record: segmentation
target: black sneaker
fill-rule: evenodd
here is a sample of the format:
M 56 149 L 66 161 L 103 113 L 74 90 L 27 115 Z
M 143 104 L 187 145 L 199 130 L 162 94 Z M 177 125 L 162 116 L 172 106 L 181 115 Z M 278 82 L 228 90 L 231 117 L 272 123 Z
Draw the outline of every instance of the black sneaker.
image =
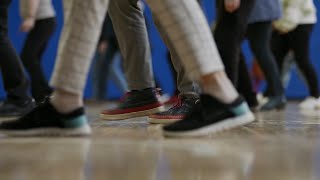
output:
M 229 129 L 243 125 L 251 122 L 255 119 L 246 102 L 240 97 L 230 104 L 225 104 L 220 102 L 216 99 L 211 96 L 207 95 L 200 95 L 200 104 L 195 106 L 186 117 L 182 120 L 167 126 L 163 127 L 163 133 L 165 136 L 180 137 L 187 137 L 202 136 L 207 135 L 210 133 L 215 133 L 224 130 Z
M 166 124 L 175 122 L 183 119 L 190 111 L 197 102 L 198 104 L 200 100 L 197 98 L 193 98 L 179 97 L 179 99 L 177 103 L 173 107 L 166 111 L 154 114 L 149 116 L 148 119 L 149 123 L 162 124 Z
M 146 116 L 159 112 L 164 111 L 164 107 L 162 103 L 158 101 L 158 90 L 154 88 L 147 88 L 149 89 L 140 90 L 136 90 L 128 92 L 122 99 L 120 103 L 116 109 L 102 111 L 100 114 L 100 117 L 105 120 L 120 120 L 138 117 Z
M 281 110 L 285 108 L 286 104 L 287 100 L 286 102 L 286 97 L 284 96 L 272 96 L 274 97 L 269 97 L 267 102 L 260 108 L 260 111 L 266 111 L 277 110 Z
M 84 113 L 84 108 L 80 108 L 70 113 L 66 114 L 62 114 L 57 111 L 47 100 L 35 108 L 31 112 L 20 118 L 16 120 L 2 122 L 0 125 L 0 134 L 11 136 L 79 136 L 88 135 L 91 133 L 91 129 L 87 121 L 86 117 Z
M 6 99 L 0 106 L 0 120 L 6 120 L 15 119 L 20 117 L 28 113 L 33 109 L 35 108 L 36 104 L 34 100 L 32 99 L 25 100 L 23 101 L 19 100 L 19 101 L 8 99 Z

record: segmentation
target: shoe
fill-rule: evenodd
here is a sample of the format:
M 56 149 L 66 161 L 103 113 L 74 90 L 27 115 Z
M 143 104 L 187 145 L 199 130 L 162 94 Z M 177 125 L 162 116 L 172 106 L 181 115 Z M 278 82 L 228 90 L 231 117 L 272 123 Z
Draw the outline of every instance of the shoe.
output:
M 60 114 L 50 103 L 48 99 L 35 108 L 30 112 L 24 116 L 16 120 L 11 121 L 7 121 L 0 123 L 0 134 L 10 136 L 81 136 L 90 135 L 91 129 L 88 124 L 87 119 L 84 112 L 84 108 L 80 108 L 70 113 L 66 114 Z
M 192 108 L 194 105 L 200 101 L 198 98 L 188 98 L 181 97 L 178 101 L 176 105 L 175 105 L 171 108 L 169 110 L 151 115 L 148 118 L 149 123 L 160 124 L 166 124 L 175 122 L 183 119 L 186 115 Z
M 164 104 L 167 105 L 171 105 L 176 104 L 179 100 L 179 96 L 178 95 L 174 95 Z
M 163 104 L 166 104 L 170 99 L 171 98 L 170 95 L 166 94 L 163 94 L 158 96 L 158 100 Z
M 156 113 L 164 111 L 164 107 L 162 103 L 158 101 L 158 91 L 154 88 L 147 88 L 149 89 L 140 90 L 136 90 L 129 92 L 124 96 L 120 102 L 120 103 L 116 109 L 102 111 L 100 114 L 100 117 L 105 120 L 121 120 L 138 117 L 147 116 Z
M 249 107 L 252 112 L 257 112 L 259 109 L 259 103 L 257 97 L 257 95 L 255 94 L 250 96 L 247 96 L 245 99 Z
M 318 109 L 319 106 L 320 108 L 320 99 L 318 98 L 313 97 L 309 97 L 307 98 L 299 104 L 299 108 L 303 110 L 311 110 Z
M 268 102 L 269 98 L 268 97 L 263 95 L 262 93 L 258 93 L 257 95 L 257 99 L 259 104 L 264 104 Z
M 283 96 L 276 96 L 272 97 L 269 97 L 268 101 L 263 105 L 262 106 L 260 109 L 260 111 L 264 111 L 277 110 L 281 110 L 285 108 L 286 104 L 286 98 Z
M 250 110 L 247 104 L 242 97 L 237 98 L 233 103 L 229 104 L 225 104 L 216 99 L 211 96 L 207 95 L 200 95 L 200 104 L 193 107 L 192 109 L 183 120 L 174 123 L 163 127 L 163 132 L 164 136 L 173 137 L 194 137 L 207 135 L 211 133 L 215 133 L 220 131 L 229 129 L 247 124 L 254 121 L 255 118 L 253 114 Z
M 18 101 L 10 99 L 6 99 L 0 106 L 0 120 L 5 120 L 16 119 L 30 112 L 36 105 L 35 101 L 32 99 L 30 99 L 22 101 Z

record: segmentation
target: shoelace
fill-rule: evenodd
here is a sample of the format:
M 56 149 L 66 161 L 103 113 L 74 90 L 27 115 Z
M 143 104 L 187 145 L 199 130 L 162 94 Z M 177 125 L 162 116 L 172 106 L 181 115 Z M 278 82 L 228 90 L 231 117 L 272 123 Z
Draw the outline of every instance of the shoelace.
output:
M 33 117 L 37 115 L 36 111 L 37 113 L 39 110 L 40 109 L 46 106 L 47 104 L 48 102 L 49 104 L 50 98 L 49 96 L 46 97 L 42 100 L 44 101 L 39 102 L 33 110 L 32 110 L 28 113 L 22 117 L 21 116 L 21 120 L 29 120 L 29 121 L 33 119 L 38 119 Z
M 120 102 L 125 102 L 126 99 L 130 96 L 132 92 L 128 92 L 124 94 L 119 101 Z
M 183 105 L 183 101 L 179 98 L 175 105 L 168 110 L 170 110 L 174 109 L 179 108 Z

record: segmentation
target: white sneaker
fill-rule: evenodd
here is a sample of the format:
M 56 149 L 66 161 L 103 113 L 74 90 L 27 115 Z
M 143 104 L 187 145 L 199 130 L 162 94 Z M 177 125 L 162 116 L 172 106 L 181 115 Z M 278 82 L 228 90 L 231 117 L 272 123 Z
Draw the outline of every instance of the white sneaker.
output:
M 309 97 L 307 98 L 299 104 L 299 108 L 307 110 L 313 110 L 319 108 L 320 108 L 320 99 L 318 98 L 313 97 Z
M 268 102 L 269 98 L 264 96 L 263 95 L 262 93 L 258 93 L 257 95 L 257 99 L 260 105 L 264 104 Z

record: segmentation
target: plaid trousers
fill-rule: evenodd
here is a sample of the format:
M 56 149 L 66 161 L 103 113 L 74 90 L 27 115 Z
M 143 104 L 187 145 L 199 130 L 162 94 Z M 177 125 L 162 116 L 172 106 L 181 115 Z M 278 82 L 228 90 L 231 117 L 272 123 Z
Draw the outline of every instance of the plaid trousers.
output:
M 94 53 L 101 29 L 103 21 L 110 0 L 92 0 L 88 1 L 80 0 L 64 0 L 65 18 L 65 22 L 63 32 L 61 36 L 60 41 L 57 59 L 53 75 L 51 81 L 51 85 L 55 88 L 61 89 L 71 93 L 82 94 L 85 84 L 92 57 Z M 219 55 L 210 30 L 204 15 L 197 1 L 191 0 L 146 0 L 159 24 L 160 24 L 167 37 L 172 43 L 172 47 L 181 60 L 190 78 L 196 81 L 203 75 L 224 70 L 223 64 Z M 118 4 L 125 3 L 132 0 L 117 0 Z

